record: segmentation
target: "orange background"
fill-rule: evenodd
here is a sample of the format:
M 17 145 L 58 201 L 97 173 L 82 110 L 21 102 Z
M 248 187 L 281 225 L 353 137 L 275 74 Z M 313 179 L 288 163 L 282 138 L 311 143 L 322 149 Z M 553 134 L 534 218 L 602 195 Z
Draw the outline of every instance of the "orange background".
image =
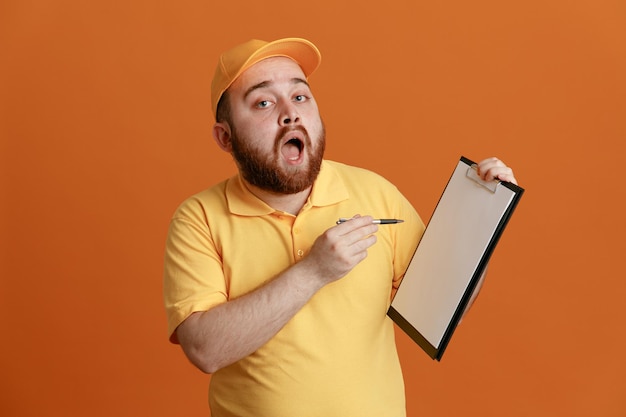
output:
M 208 377 L 191 367 L 177 346 L 168 345 L 161 296 L 162 255 L 169 217 L 182 199 L 234 173 L 233 163 L 211 140 L 210 79 L 219 51 L 250 38 L 307 37 L 323 52 L 323 65 L 311 79 L 328 131 L 328 157 L 375 170 L 397 184 L 427 221 L 460 154 L 475 160 L 495 154 L 514 167 L 521 185 L 527 190 L 494 255 L 488 281 L 474 309 L 458 329 L 441 363 L 432 362 L 404 333 L 397 336 L 405 374 L 409 416 L 626 416 L 626 359 L 624 259 L 625 214 L 623 169 L 626 131 L 626 3 L 620 0 L 500 1 L 348 1 L 292 2 L 136 1 L 7 1 L 0 4 L 1 157 L 0 415 L 9 416 L 205 416 Z

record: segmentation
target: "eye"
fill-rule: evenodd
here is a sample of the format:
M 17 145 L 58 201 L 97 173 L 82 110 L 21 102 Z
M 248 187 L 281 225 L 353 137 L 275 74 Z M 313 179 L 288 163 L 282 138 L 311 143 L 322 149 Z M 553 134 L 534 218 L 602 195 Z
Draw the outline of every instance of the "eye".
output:
M 257 101 L 256 107 L 259 108 L 265 108 L 269 107 L 270 103 L 271 102 L 267 100 L 263 100 L 258 102 Z
M 304 95 L 298 95 L 294 97 L 294 101 L 298 102 L 302 102 L 306 101 L 308 97 Z

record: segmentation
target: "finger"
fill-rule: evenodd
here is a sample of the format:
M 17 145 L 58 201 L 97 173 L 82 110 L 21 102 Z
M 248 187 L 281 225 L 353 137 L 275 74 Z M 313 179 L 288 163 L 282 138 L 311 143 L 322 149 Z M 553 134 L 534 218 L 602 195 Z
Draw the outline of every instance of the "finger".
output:
M 371 234 L 353 243 L 350 247 L 355 255 L 359 253 L 365 252 L 372 246 L 377 242 L 377 238 L 375 234 Z
M 497 158 L 491 157 L 480 161 L 477 165 L 477 172 L 480 177 L 485 180 L 489 180 L 486 176 L 490 175 L 492 170 L 499 167 L 503 167 L 506 165 Z
M 346 262 L 347 269 L 351 270 L 353 268 L 367 257 L 369 248 L 376 243 L 377 239 L 375 235 L 370 235 L 363 239 L 361 239 L 353 244 L 344 248 L 344 253 L 343 257 L 347 263 Z
M 499 180 L 502 181 L 510 182 L 514 184 L 518 184 L 514 176 L 512 169 L 508 167 L 504 167 L 497 170 L 493 173 L 494 177 Z
M 505 181 L 517 184 L 515 177 L 511 168 L 507 166 L 500 159 L 493 157 L 492 158 L 488 158 L 482 161 L 477 164 L 477 173 L 483 180 L 488 181 L 498 180 Z
M 352 268 L 365 259 L 368 255 L 368 249 L 376 243 L 376 236 L 372 235 L 356 243 L 353 247 L 354 250 L 351 255 L 352 264 L 351 268 Z
M 336 226 L 342 235 L 349 233 L 362 227 L 372 224 L 373 218 L 372 216 L 361 216 L 357 214 L 348 220 L 343 222 Z
M 378 225 L 372 222 L 373 219 L 369 216 L 364 216 L 363 218 L 359 218 L 352 226 L 354 226 L 346 231 L 342 232 L 341 237 L 345 240 L 347 244 L 353 244 L 358 241 L 363 239 L 367 236 L 374 234 L 378 231 Z
M 374 219 L 370 216 L 364 216 L 362 217 L 354 217 L 348 221 L 329 229 L 328 234 L 330 239 L 335 241 L 334 246 L 336 249 L 343 248 L 345 254 L 351 257 L 367 249 L 377 241 L 374 235 L 378 230 L 378 225 L 371 222 Z
M 506 166 L 495 166 L 488 169 L 484 172 L 484 180 L 487 181 L 497 180 L 515 183 L 517 183 L 513 173 L 512 169 Z

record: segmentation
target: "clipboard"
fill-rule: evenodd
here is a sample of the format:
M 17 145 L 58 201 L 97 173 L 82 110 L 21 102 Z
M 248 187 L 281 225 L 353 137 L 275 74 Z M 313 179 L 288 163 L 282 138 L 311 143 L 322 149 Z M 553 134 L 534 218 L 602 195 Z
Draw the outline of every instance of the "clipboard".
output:
M 416 342 L 431 358 L 440 361 L 482 275 L 499 239 L 525 190 L 511 183 L 500 181 L 485 182 L 477 175 L 475 163 L 462 155 L 448 182 L 419 243 L 389 309 L 388 314 L 396 324 Z

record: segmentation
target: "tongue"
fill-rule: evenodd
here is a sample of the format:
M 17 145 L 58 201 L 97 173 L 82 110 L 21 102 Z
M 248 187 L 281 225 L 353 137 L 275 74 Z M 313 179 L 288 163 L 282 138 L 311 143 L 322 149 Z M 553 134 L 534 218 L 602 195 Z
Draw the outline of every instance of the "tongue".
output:
M 294 144 L 290 142 L 285 143 L 282 148 L 282 153 L 284 157 L 288 160 L 290 160 L 294 161 L 298 159 L 300 154 L 300 150 L 299 147 Z

